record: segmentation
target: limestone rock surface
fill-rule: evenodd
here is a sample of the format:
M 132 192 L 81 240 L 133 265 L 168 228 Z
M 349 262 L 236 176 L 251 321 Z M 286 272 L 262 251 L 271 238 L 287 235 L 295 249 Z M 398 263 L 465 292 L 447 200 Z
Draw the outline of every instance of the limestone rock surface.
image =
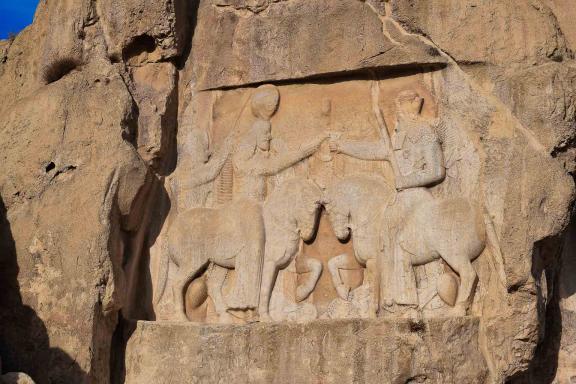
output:
M 231 6 L 215 6 L 211 0 L 200 1 L 193 49 L 198 53 L 198 59 L 194 63 L 197 67 L 198 85 L 200 89 L 226 87 L 277 80 L 295 79 L 341 72 L 355 71 L 366 68 L 442 64 L 446 62 L 434 48 L 425 44 L 415 37 L 399 36 L 396 27 L 383 22 L 380 17 L 369 5 L 362 2 L 337 1 L 290 1 L 270 4 L 264 12 L 244 14 Z M 214 34 L 218 35 L 219 39 L 213 40 Z
M 576 251 L 573 208 L 576 161 L 576 50 L 575 8 L 570 0 L 521 0 L 512 2 L 471 0 L 98 0 L 43 1 L 39 3 L 33 24 L 11 39 L 0 41 L 0 352 L 3 372 L 23 372 L 37 383 L 318 383 L 571 383 L 576 380 Z M 479 252 L 470 252 L 475 280 L 468 299 L 449 305 L 436 296 L 436 282 L 446 276 L 461 287 L 463 275 L 441 255 L 428 264 L 413 267 L 418 322 L 394 316 L 395 304 L 373 300 L 379 277 L 371 263 L 356 260 L 361 247 L 337 235 L 328 188 L 339 180 L 366 175 L 384 180 L 394 193 L 401 191 L 390 156 L 376 156 L 373 147 L 354 158 L 334 148 L 345 142 L 380 143 L 393 136 L 396 151 L 421 140 L 441 151 L 441 177 L 420 185 L 435 199 L 464 199 L 479 206 L 478 238 L 490 237 Z M 186 305 L 176 308 L 172 287 L 182 274 L 167 258 L 168 240 L 179 215 L 191 209 L 219 209 L 241 197 L 251 198 L 245 207 L 265 207 L 276 190 L 296 176 L 315 186 L 282 203 L 280 214 L 309 214 L 313 225 L 305 227 L 302 220 L 286 220 L 297 227 L 286 229 L 273 214 L 274 235 L 292 234 L 290 246 L 280 249 L 281 240 L 247 271 L 256 277 L 238 285 L 239 272 L 227 265 L 204 264 L 181 293 Z M 283 322 L 266 322 L 260 308 L 247 308 L 240 298 L 223 310 L 218 305 L 260 290 L 260 273 L 272 264 L 280 271 L 271 286 L 272 315 Z M 408 91 L 421 104 L 414 114 L 437 134 L 397 136 L 401 109 L 397 99 Z M 461 228 L 453 222 L 429 219 L 430 227 L 411 228 L 416 235 L 443 227 L 442 240 Z M 170 321 L 179 312 L 196 324 Z M 209 240 L 217 237 L 219 225 L 206 229 Z M 262 169 L 274 159 L 284 160 L 284 165 Z M 424 170 L 430 164 L 424 156 L 415 163 Z M 277 251 L 287 260 L 264 259 Z M 457 313 L 456 304 L 470 306 Z M 11 375 L 12 383 L 27 380 Z
M 172 382 L 190 383 L 219 382 L 272 383 L 353 383 L 357 382 L 378 383 L 482 383 L 488 375 L 486 363 L 478 349 L 478 320 L 472 317 L 445 321 L 432 321 L 424 323 L 396 322 L 372 320 L 322 321 L 303 324 L 282 324 L 247 326 L 215 326 L 203 327 L 192 324 L 138 322 L 127 346 L 126 355 L 126 383 L 156 382 L 162 384 Z M 173 356 L 190 356 L 192 359 L 173 359 Z M 235 355 L 234 359 L 222 358 Z

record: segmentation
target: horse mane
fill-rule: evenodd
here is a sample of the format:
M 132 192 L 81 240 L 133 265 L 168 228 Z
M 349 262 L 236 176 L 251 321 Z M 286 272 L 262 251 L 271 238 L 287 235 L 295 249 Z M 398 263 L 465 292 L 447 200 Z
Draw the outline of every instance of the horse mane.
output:
M 320 199 L 321 196 L 310 196 L 310 187 L 314 188 L 318 188 L 319 194 L 321 193 L 319 187 L 316 187 L 312 180 L 300 177 L 295 177 L 284 181 L 280 185 L 275 188 L 266 201 L 266 204 L 273 204 L 279 201 L 283 201 L 290 197 L 297 201 L 302 201 L 300 200 L 308 201 L 309 198 L 316 198 Z
M 296 177 L 287 180 L 278 185 L 274 190 L 267 198 L 263 206 L 263 213 L 265 220 L 270 220 L 271 222 L 282 223 L 289 218 L 286 216 L 293 216 L 300 212 L 300 208 L 305 208 L 312 199 L 319 204 L 322 199 L 322 192 L 320 188 L 315 185 L 313 181 L 300 177 Z M 314 212 L 308 212 L 311 214 Z
M 347 198 L 348 202 L 351 202 L 349 198 L 352 197 L 355 201 L 359 200 L 372 201 L 376 199 L 381 200 L 390 200 L 390 196 L 395 192 L 394 188 L 382 177 L 359 174 L 345 177 L 345 178 L 331 185 L 328 189 L 326 194 L 329 200 L 336 200 L 341 202 L 343 198 Z

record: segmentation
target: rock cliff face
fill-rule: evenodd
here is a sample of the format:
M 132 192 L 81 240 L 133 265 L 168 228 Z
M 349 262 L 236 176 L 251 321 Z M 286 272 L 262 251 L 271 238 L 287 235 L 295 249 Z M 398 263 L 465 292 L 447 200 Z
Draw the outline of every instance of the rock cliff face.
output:
M 25 372 L 37 383 L 211 382 L 300 383 L 576 383 L 576 232 L 571 219 L 576 165 L 576 30 L 572 22 L 576 12 L 569 0 L 520 0 L 513 2 L 478 0 L 40 0 L 33 24 L 12 39 L 0 41 L 0 351 L 3 372 Z M 360 232 L 381 220 L 375 214 L 345 226 L 352 240 L 338 234 L 336 197 L 349 190 L 357 198 L 382 179 L 379 190 L 351 205 L 371 207 L 376 196 L 394 196 L 381 205 L 387 241 L 371 243 Z M 245 258 L 238 249 L 257 247 L 257 241 L 242 243 L 232 219 L 243 218 L 238 227 L 259 229 L 249 212 L 262 210 L 266 241 Z M 308 229 L 298 217 L 290 230 L 281 218 L 295 214 L 310 197 L 313 222 Z M 205 261 L 186 273 L 188 254 L 179 259 L 184 250 L 201 251 Z M 280 259 L 270 259 L 283 243 L 282 233 L 294 233 L 296 245 L 282 247 Z M 225 219 L 200 221 L 201 213 L 218 211 Z M 294 177 L 310 182 L 287 190 L 281 193 Z M 171 322 L 183 314 L 200 325 Z M 431 262 L 402 264 L 428 253 Z M 427 169 L 439 172 L 430 179 L 420 175 Z M 177 229 L 192 235 L 174 240 Z M 418 104 L 409 123 L 410 103 Z M 240 206 L 240 216 L 225 215 Z M 270 295 L 269 312 L 261 304 Z

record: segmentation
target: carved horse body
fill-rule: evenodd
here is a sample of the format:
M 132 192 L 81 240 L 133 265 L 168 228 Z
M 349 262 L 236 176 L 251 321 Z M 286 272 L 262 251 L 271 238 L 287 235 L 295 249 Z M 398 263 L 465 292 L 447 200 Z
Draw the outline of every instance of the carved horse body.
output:
M 260 282 L 264 251 L 265 234 L 261 206 L 249 200 L 239 200 L 218 209 L 196 208 L 179 214 L 168 231 L 166 251 L 160 265 L 157 302 L 162 297 L 168 278 L 168 261 L 170 260 L 179 267 L 173 286 L 174 298 L 178 319 L 186 320 L 184 301 L 185 290 L 190 282 L 197 277 L 211 264 L 228 269 L 235 269 L 238 274 L 234 291 L 232 296 L 234 301 L 230 306 L 236 309 L 258 308 L 259 292 L 258 286 Z
M 414 205 L 406 213 L 396 230 L 395 243 L 390 247 L 400 247 L 404 257 L 409 257 L 412 266 L 422 265 L 441 258 L 461 277 L 454 313 L 461 315 L 465 314 L 471 302 L 473 291 L 478 278 L 471 262 L 480 255 L 486 246 L 486 227 L 480 209 L 461 197 L 452 199 L 427 199 Z M 395 193 L 388 184 L 377 178 L 365 176 L 355 176 L 336 183 L 326 193 L 325 204 L 333 230 L 339 239 L 347 239 L 351 234 L 356 258 L 362 265 L 379 257 L 387 258 L 393 255 L 382 253 L 385 233 L 387 229 L 386 216 L 390 193 Z M 332 274 L 339 294 L 343 299 L 347 291 L 340 278 Z M 341 262 L 338 257 L 328 263 L 331 270 L 338 268 Z
M 334 232 L 339 240 L 347 240 L 350 236 L 353 244 L 354 256 L 358 263 L 366 268 L 363 285 L 370 285 L 371 296 L 370 311 L 371 316 L 375 316 L 378 308 L 378 276 L 376 262 L 382 249 L 381 237 L 382 227 L 382 215 L 386 206 L 392 200 L 394 193 L 393 189 L 380 177 L 351 176 L 329 187 L 325 193 L 324 204 Z M 328 266 L 336 291 L 342 299 L 347 300 L 351 288 L 345 285 L 340 276 L 339 269 L 348 269 L 348 254 L 342 254 L 329 259 Z
M 270 299 L 279 270 L 287 267 L 295 257 L 299 249 L 300 240 L 308 241 L 313 237 L 317 229 L 319 211 L 322 201 L 322 192 L 316 184 L 309 180 L 297 178 L 293 178 L 282 183 L 270 196 L 264 204 L 264 218 L 266 234 L 265 254 L 259 312 L 261 320 L 270 320 L 269 313 L 269 307 Z M 298 302 L 308 297 L 315 287 L 322 272 L 322 262 L 311 258 L 305 259 L 307 270 L 311 272 L 306 282 L 297 287 L 296 296 Z
M 307 240 L 313 237 L 317 228 L 318 215 L 322 197 L 322 191 L 311 181 L 300 178 L 292 178 L 282 183 L 268 198 L 263 206 L 263 214 L 265 230 L 265 247 L 259 310 L 260 321 L 270 321 L 269 310 L 270 299 L 274 288 L 279 270 L 286 268 L 294 259 L 298 252 L 301 239 Z M 227 319 L 226 312 L 229 308 L 224 302 L 221 291 L 226 275 L 221 268 L 212 268 L 207 276 L 208 292 L 214 302 L 217 312 L 222 319 Z M 309 274 L 305 282 L 298 286 L 296 292 L 296 300 L 300 301 L 306 299 L 314 289 L 322 272 L 322 262 L 307 257 L 304 261 L 306 270 Z
M 315 234 L 322 193 L 314 183 L 306 179 L 294 178 L 282 183 L 269 197 L 263 206 L 251 200 L 238 200 L 218 209 L 200 208 L 192 209 L 179 215 L 168 232 L 167 251 L 163 258 L 159 275 L 159 293 L 156 302 L 162 297 L 168 278 L 168 259 L 172 260 L 179 268 L 173 287 L 175 303 L 180 320 L 185 320 L 184 291 L 189 283 L 198 276 L 210 265 L 207 277 L 208 293 L 214 301 L 216 311 L 220 316 L 229 309 L 258 309 L 263 319 L 268 319 L 268 304 L 278 270 L 288 265 L 296 255 L 301 238 L 307 240 Z M 321 262 L 308 258 L 308 266 L 312 272 L 308 282 L 298 287 L 297 296 L 302 299 L 308 296 L 314 288 L 322 270 Z M 226 301 L 221 292 L 227 269 L 236 269 L 236 287 Z

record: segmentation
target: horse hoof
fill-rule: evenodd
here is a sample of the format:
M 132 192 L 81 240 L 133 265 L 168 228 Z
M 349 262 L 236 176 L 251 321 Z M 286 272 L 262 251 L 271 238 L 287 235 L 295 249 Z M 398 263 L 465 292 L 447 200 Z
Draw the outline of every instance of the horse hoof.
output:
M 311 290 L 306 287 L 302 286 L 299 286 L 296 291 L 296 301 L 299 302 L 300 302 L 308 298 L 308 297 L 311 293 Z
M 444 273 L 438 278 L 437 285 L 437 291 L 438 295 L 443 302 L 452 307 L 454 307 L 456 303 L 458 294 L 459 286 L 459 281 L 457 276 L 453 273 Z
M 233 299 L 231 300 L 227 300 L 227 309 L 230 310 L 245 311 L 254 308 L 250 306 L 237 299 Z
M 344 300 L 347 301 L 349 300 L 350 289 L 351 288 L 343 284 L 338 286 L 337 285 L 336 289 L 338 296 Z
M 225 312 L 220 313 L 218 316 L 218 323 L 223 324 L 230 324 L 234 323 L 234 319 L 232 315 L 225 311 Z

